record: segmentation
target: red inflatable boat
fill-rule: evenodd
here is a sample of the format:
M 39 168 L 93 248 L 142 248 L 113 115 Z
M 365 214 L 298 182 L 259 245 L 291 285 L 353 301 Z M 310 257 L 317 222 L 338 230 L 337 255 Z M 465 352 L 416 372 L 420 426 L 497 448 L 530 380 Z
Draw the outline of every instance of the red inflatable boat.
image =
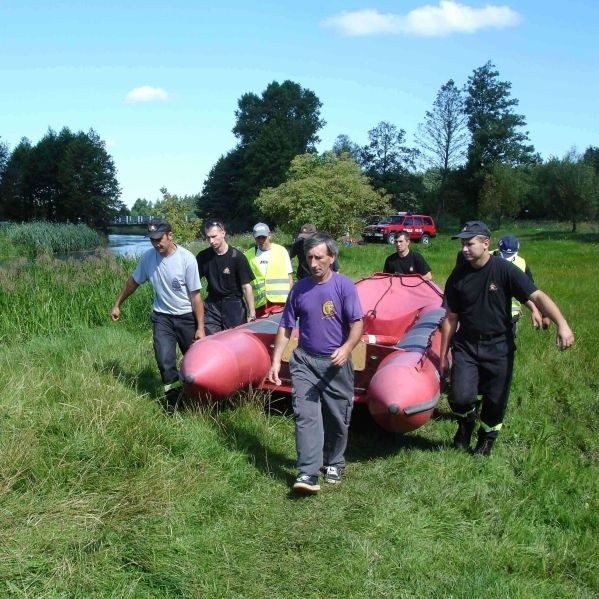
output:
M 409 432 L 421 426 L 431 417 L 440 395 L 439 351 L 441 334 L 439 326 L 444 314 L 441 291 L 437 285 L 417 275 L 390 275 L 378 273 L 355 283 L 365 315 L 363 339 L 353 352 L 355 401 L 366 403 L 373 418 L 383 429 L 393 432 Z M 185 355 L 180 369 L 186 394 L 201 401 L 215 401 L 248 387 L 291 393 L 291 384 L 287 361 L 297 343 L 295 331 L 284 353 L 280 376 L 283 386 L 275 386 L 265 380 L 271 364 L 270 359 L 281 314 L 276 314 L 205 338 L 195 343 Z

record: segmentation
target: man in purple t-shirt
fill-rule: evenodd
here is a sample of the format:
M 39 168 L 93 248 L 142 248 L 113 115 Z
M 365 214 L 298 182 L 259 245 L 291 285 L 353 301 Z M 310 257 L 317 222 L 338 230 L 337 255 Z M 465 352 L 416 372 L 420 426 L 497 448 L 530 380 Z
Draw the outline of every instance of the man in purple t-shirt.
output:
M 336 242 L 327 234 L 317 233 L 305 239 L 304 249 L 311 276 L 297 282 L 291 290 L 280 322 L 273 353 L 272 364 L 268 377 L 270 382 L 281 385 L 279 375 L 282 355 L 295 325 L 299 321 L 299 343 L 289 362 L 293 390 L 292 394 L 295 422 L 298 476 L 293 486 L 295 490 L 311 493 L 319 491 L 319 473 L 323 470 L 326 482 L 340 483 L 345 464 L 344 457 L 354 396 L 354 374 L 351 353 L 360 340 L 363 328 L 363 312 L 353 281 L 331 269 L 339 252 Z

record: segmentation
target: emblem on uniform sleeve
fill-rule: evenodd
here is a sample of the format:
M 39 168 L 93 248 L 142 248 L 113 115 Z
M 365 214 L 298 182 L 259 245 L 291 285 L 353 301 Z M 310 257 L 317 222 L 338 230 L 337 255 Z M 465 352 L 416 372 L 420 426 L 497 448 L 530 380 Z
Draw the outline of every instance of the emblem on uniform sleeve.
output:
M 335 309 L 334 304 L 332 300 L 327 300 L 322 306 L 322 312 L 325 317 L 329 318 L 334 316 L 335 314 Z

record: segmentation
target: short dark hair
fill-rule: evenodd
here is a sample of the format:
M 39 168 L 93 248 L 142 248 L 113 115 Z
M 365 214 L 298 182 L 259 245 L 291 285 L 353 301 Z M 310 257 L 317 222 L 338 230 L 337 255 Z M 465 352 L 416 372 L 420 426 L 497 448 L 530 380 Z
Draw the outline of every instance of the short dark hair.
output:
M 225 230 L 224 224 L 220 220 L 216 219 L 209 219 L 204 222 L 204 231 L 206 231 L 211 228 L 213 227 L 217 227 L 221 229 L 222 231 L 226 231 Z
M 402 230 L 398 232 L 397 232 L 395 236 L 395 240 L 396 242 L 399 237 L 405 237 L 407 241 L 410 241 L 410 235 L 408 231 Z
M 338 257 L 338 246 L 336 242 L 329 234 L 321 232 L 317 232 L 304 239 L 304 253 L 307 255 L 308 251 L 321 244 L 325 244 L 328 255 L 334 258 Z

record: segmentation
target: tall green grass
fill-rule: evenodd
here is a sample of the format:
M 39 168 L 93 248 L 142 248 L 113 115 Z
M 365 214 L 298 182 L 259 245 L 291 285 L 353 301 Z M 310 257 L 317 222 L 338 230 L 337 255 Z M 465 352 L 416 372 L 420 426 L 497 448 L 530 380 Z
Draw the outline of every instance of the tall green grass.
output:
M 3 228 L 1 232 L 7 243 L 15 247 L 17 253 L 31 258 L 47 254 L 62 254 L 98 248 L 104 244 L 104 239 L 98 232 L 83 224 L 60 224 L 43 221 L 20 224 L 12 224 Z
M 140 290 L 123 305 L 123 322 L 110 323 L 107 311 L 132 264 L 101 258 L 69 266 L 83 274 L 66 271 L 58 278 L 55 262 L 40 263 L 37 279 L 50 289 L 45 299 L 66 307 L 69 294 L 81 299 L 75 286 L 89 291 L 89 275 L 96 273 L 98 324 L 73 321 L 53 335 L 51 325 L 11 339 L 4 331 L 0 355 L 0 591 L 7 596 L 40 597 L 548 597 L 596 597 L 599 593 L 598 568 L 597 434 L 599 326 L 595 317 L 598 244 L 581 235 L 548 235 L 529 229 L 517 231 L 537 281 L 560 305 L 577 335 L 577 346 L 561 353 L 552 346 L 553 331 L 534 331 L 526 320 L 520 324 L 516 370 L 506 423 L 490 459 L 481 460 L 449 448 L 455 426 L 443 399 L 436 419 L 414 433 L 401 436 L 384 434 L 357 409 L 349 438 L 347 475 L 341 486 L 327 487 L 316 497 L 297 498 L 288 491 L 295 472 L 293 422 L 286 402 L 269 401 L 261 392 L 246 393 L 236 408 L 192 410 L 167 417 L 157 405 L 162 389 L 154 360 L 147 314 L 150 299 Z M 379 269 L 390 246 L 343 247 L 341 269 L 354 278 Z M 456 256 L 457 243 L 441 237 L 422 250 L 442 285 Z M 13 273 L 13 293 L 33 287 L 24 270 Z
M 0 269 L 0 343 L 22 342 L 36 336 L 68 335 L 71 330 L 83 327 L 95 327 L 108 323 L 111 306 L 124 282 L 134 268 L 134 261 L 129 259 L 118 259 L 104 252 L 99 253 L 84 260 L 71 259 L 61 260 L 44 256 L 33 262 L 22 259 L 8 260 Z M 125 326 L 144 330 L 147 326 L 152 294 L 150 286 L 143 286 L 124 304 L 122 319 Z

